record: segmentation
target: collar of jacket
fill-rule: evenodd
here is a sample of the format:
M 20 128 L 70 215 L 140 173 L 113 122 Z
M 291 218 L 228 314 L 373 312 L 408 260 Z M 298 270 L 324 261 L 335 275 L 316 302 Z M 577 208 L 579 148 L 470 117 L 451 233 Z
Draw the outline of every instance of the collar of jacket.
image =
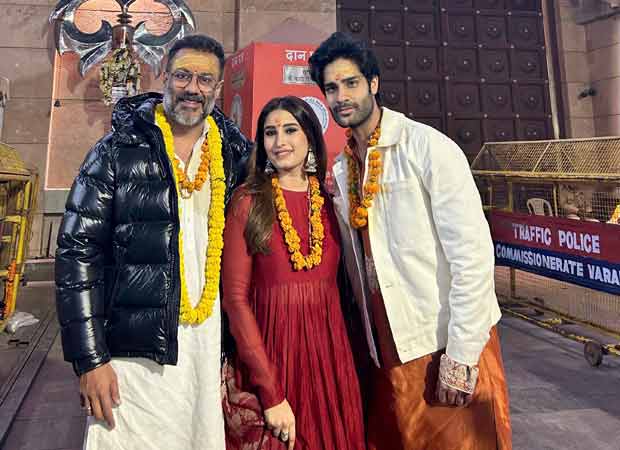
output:
M 386 150 L 393 148 L 400 140 L 403 128 L 403 119 L 405 118 L 403 114 L 392 110 L 386 107 L 382 107 L 381 130 L 381 135 L 377 147 Z M 344 157 L 344 152 L 341 152 L 335 159 L 335 163 L 339 163 L 343 161 Z
M 154 93 L 147 93 L 132 97 L 126 97 L 119 100 L 116 104 L 112 113 L 112 127 L 116 139 L 128 144 L 139 144 L 143 139 L 138 135 L 139 131 L 146 127 L 155 126 L 154 121 L 154 110 L 156 105 L 162 101 L 162 94 Z
M 141 121 L 140 125 L 155 126 L 155 106 L 163 101 L 163 94 L 152 92 L 142 94 L 132 97 L 125 97 L 118 101 L 115 106 L 112 115 L 112 126 L 114 130 L 120 132 L 121 134 L 131 136 L 135 126 Z M 220 129 L 224 128 L 225 117 L 222 111 L 216 105 L 211 114 Z
M 385 107 L 382 107 L 381 129 L 381 133 L 377 147 L 391 147 L 397 144 L 401 137 L 404 116 L 402 113 L 391 110 Z

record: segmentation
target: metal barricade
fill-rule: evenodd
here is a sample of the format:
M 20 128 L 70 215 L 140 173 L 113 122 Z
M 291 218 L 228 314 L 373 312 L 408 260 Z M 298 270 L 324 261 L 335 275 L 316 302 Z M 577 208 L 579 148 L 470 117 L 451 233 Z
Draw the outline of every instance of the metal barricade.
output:
M 36 202 L 36 197 L 38 190 L 38 176 L 34 170 L 28 169 L 20 158 L 16 150 L 0 142 L 0 332 L 4 329 L 6 322 L 15 310 L 18 287 L 23 274 L 28 245 L 31 235 L 32 220 Z
M 519 213 L 568 218 L 577 220 L 617 224 L 620 234 L 620 137 L 520 142 L 486 143 L 471 166 L 486 211 L 497 210 Z M 566 331 L 562 324 L 577 321 L 614 334 L 620 334 L 620 296 L 614 295 L 508 267 L 496 267 L 496 289 L 504 310 L 527 320 L 537 321 L 529 315 L 523 315 L 511 307 L 525 304 L 538 311 L 551 312 L 555 317 L 537 323 L 585 344 L 586 356 L 592 365 L 600 364 L 603 354 L 610 353 L 620 354 L 620 345 L 607 345 Z

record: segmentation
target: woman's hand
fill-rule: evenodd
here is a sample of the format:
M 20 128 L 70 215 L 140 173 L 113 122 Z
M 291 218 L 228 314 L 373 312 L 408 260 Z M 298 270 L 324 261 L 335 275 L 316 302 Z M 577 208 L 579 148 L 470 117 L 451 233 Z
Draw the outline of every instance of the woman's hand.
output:
M 279 404 L 264 411 L 267 428 L 271 430 L 273 435 L 285 442 L 288 442 L 288 450 L 293 450 L 294 448 L 296 436 L 295 427 L 295 417 L 291 408 L 287 400 L 286 399 Z

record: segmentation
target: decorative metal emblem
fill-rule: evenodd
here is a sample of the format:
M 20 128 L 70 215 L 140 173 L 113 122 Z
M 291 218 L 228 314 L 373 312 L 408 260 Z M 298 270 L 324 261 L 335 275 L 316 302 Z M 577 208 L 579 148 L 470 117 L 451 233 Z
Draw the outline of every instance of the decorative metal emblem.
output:
M 164 35 L 154 35 L 147 32 L 145 20 L 133 26 L 128 9 L 136 0 L 116 0 L 122 12 L 118 15 L 118 23 L 113 25 L 102 19 L 100 29 L 93 33 L 84 33 L 75 25 L 75 16 L 77 9 L 88 0 L 60 0 L 49 17 L 50 23 L 55 25 L 56 46 L 59 53 L 74 52 L 79 55 L 79 72 L 82 77 L 95 65 L 105 60 L 104 65 L 108 63 L 105 71 L 110 78 L 105 80 L 104 67 L 102 67 L 102 89 L 107 99 L 105 87 L 111 82 L 117 83 L 123 78 L 139 80 L 139 65 L 133 56 L 136 55 L 145 63 L 151 67 L 156 77 L 160 76 L 162 59 L 174 42 L 195 29 L 195 20 L 188 6 L 181 0 L 153 0 L 164 5 L 170 10 L 173 20 L 170 28 Z

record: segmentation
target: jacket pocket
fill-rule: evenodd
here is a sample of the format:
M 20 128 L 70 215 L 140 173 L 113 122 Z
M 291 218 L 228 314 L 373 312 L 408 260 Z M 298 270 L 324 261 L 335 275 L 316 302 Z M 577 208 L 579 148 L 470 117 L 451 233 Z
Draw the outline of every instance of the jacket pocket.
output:
M 401 249 L 414 247 L 416 245 L 415 212 L 419 207 L 415 204 L 417 200 L 417 179 L 407 179 L 400 181 L 382 183 L 381 190 L 384 203 L 385 217 L 390 238 L 391 244 Z

